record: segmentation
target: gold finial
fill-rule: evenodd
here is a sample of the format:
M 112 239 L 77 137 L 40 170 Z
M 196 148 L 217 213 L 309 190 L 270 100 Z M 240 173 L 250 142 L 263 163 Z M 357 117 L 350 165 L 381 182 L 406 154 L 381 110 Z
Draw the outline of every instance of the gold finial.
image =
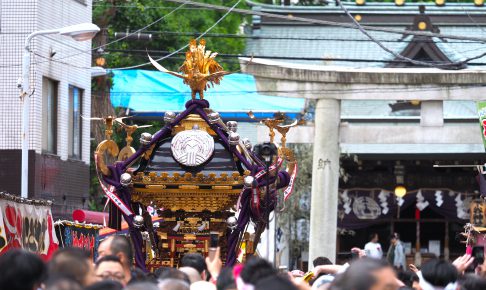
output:
M 196 99 L 196 94 L 199 94 L 200 99 L 204 99 L 204 91 L 210 86 L 208 82 L 213 86 L 220 83 L 221 80 L 224 75 L 230 74 L 230 72 L 224 71 L 222 67 L 214 60 L 218 53 L 205 50 L 206 41 L 202 38 L 197 45 L 197 40 L 193 39 L 189 42 L 189 49 L 186 53 L 186 58 L 183 64 L 179 69 L 180 73 L 167 70 L 148 55 L 150 61 L 158 70 L 175 76 L 183 79 L 184 84 L 188 84 L 192 92 L 192 100 Z
M 274 128 L 282 135 L 281 140 L 281 147 L 284 148 L 286 147 L 286 135 L 290 129 L 291 128 L 296 126 L 300 124 L 300 122 L 299 120 L 295 120 L 292 124 L 280 126 L 281 125 L 278 125 Z
M 130 118 L 130 116 L 122 117 L 111 116 L 101 117 L 91 117 L 89 118 L 82 115 L 81 114 L 81 118 L 91 121 L 103 121 L 105 125 L 105 136 L 106 140 L 111 140 L 111 136 L 113 135 L 113 127 L 114 121 L 119 122 L 124 119 L 126 118 Z
M 274 114 L 274 118 L 273 119 L 269 118 L 264 119 L 259 122 L 265 125 L 269 128 L 269 132 L 270 142 L 274 144 L 274 140 L 275 134 L 274 129 L 280 124 L 284 122 L 285 118 L 284 114 L 278 112 Z M 247 113 L 250 118 L 256 120 L 257 120 L 252 111 L 251 111 Z
M 111 137 L 113 133 L 113 122 L 115 118 L 112 116 L 108 116 L 103 118 L 105 125 L 105 134 L 106 140 L 111 140 Z
M 150 127 L 153 125 L 145 125 L 139 126 L 135 124 L 136 125 L 128 125 L 124 123 L 121 119 L 115 119 L 116 122 L 122 126 L 126 133 L 126 139 L 125 137 L 126 145 L 120 152 L 118 158 L 119 161 L 122 161 L 128 159 L 131 155 L 135 153 L 135 149 L 131 146 L 132 141 L 133 143 L 133 139 L 132 135 L 137 129 Z
M 117 145 L 111 138 L 113 133 L 113 129 L 114 121 L 121 122 L 121 120 L 130 117 L 119 117 L 113 116 L 99 117 L 95 117 L 87 118 L 81 115 L 82 119 L 87 119 L 91 121 L 103 121 L 105 125 L 105 137 L 106 139 L 99 143 L 95 151 L 95 154 L 98 155 L 97 165 L 103 174 L 108 176 L 111 175 L 111 171 L 109 169 L 106 164 L 106 159 L 112 158 L 116 158 L 119 154 L 119 149 Z M 106 152 L 110 155 L 105 154 Z

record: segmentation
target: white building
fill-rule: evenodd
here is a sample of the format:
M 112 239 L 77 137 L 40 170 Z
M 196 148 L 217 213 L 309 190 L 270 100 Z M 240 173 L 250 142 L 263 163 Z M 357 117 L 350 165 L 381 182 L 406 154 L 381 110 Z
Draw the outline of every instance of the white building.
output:
M 55 200 L 54 215 L 69 215 L 73 208 L 85 207 L 89 191 L 90 129 L 89 121 L 81 119 L 80 115 L 90 116 L 91 100 L 91 79 L 90 75 L 91 57 L 91 41 L 78 42 L 68 37 L 53 34 L 44 36 L 35 36 L 30 43 L 31 58 L 30 73 L 31 98 L 29 148 L 29 198 L 45 198 Z M 92 21 L 92 0 L 2 0 L 0 4 L 0 101 L 0 122 L 2 126 L 0 137 L 0 190 L 16 194 L 20 194 L 22 105 L 16 83 L 21 75 L 21 64 L 25 38 L 34 31 L 59 28 Z

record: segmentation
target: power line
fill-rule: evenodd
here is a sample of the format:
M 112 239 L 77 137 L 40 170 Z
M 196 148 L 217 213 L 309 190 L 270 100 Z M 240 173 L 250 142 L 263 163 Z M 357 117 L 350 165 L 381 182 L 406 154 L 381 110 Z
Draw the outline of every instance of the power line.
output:
M 486 52 L 483 53 L 477 56 L 468 58 L 464 60 L 455 62 L 450 62 L 436 63 L 417 60 L 412 59 L 395 52 L 387 47 L 377 40 L 365 30 L 363 26 L 356 20 L 342 3 L 340 0 L 335 0 L 341 8 L 345 13 L 362 33 L 379 46 L 384 50 L 397 58 L 401 59 L 416 65 L 438 68 L 443 69 L 459 69 L 464 68 L 464 64 L 465 64 L 469 61 L 480 58 L 486 56 Z
M 217 56 L 223 58 L 235 58 L 244 57 L 251 58 L 251 57 L 263 59 L 272 59 L 291 60 L 314 61 L 332 61 L 355 62 L 385 63 L 408 63 L 408 61 L 400 60 L 384 60 L 370 59 L 348 58 L 342 58 L 320 57 L 296 57 L 267 55 L 231 54 L 226 54 L 222 53 Z M 169 54 L 169 51 L 155 50 L 149 50 L 127 49 L 108 49 L 107 52 L 121 52 L 128 56 L 135 55 L 141 55 L 145 56 L 146 53 L 152 54 L 153 53 L 159 54 L 159 58 Z M 183 58 L 183 51 L 171 56 L 170 58 Z M 468 63 L 471 65 L 486 65 L 486 63 Z
M 164 19 L 174 13 L 181 8 L 186 5 L 186 3 L 182 3 L 182 4 L 163 16 L 154 21 L 147 25 L 131 33 L 129 33 L 123 37 L 120 38 L 106 44 L 101 45 L 91 50 L 96 50 L 110 45 L 125 39 L 146 29 L 156 24 Z
M 228 9 L 224 15 L 220 18 L 210 27 L 203 33 L 198 37 L 195 39 L 199 39 L 201 38 L 207 33 L 220 23 L 228 14 L 232 12 L 235 7 L 243 0 L 238 0 L 232 7 Z M 150 62 L 147 62 L 142 64 L 126 67 L 116 68 L 112 68 L 112 70 L 123 70 L 136 68 L 144 66 L 150 64 Z M 164 57 L 156 59 L 155 61 L 160 61 L 173 55 L 183 50 L 189 46 L 187 45 L 186 45 L 175 51 Z
M 187 0 L 165 0 L 171 2 L 182 3 L 174 10 L 181 9 L 183 5 L 188 4 L 199 7 L 215 10 L 226 11 L 230 10 L 237 13 L 247 15 L 256 15 L 293 21 L 297 21 L 315 24 L 339 26 L 340 27 L 356 29 L 356 27 L 352 24 L 341 23 L 314 19 L 290 16 L 286 16 L 275 14 L 235 8 L 195 2 Z M 374 31 L 379 31 L 404 35 L 419 35 L 431 37 L 448 38 L 448 39 L 465 40 L 478 43 L 482 43 L 486 42 L 486 37 L 474 37 L 462 36 L 415 31 L 408 31 L 396 29 L 372 27 L 373 26 L 363 26 L 363 28 Z M 80 53 L 69 55 L 58 59 L 65 59 L 79 55 Z M 0 66 L 0 68 L 19 66 L 22 64 L 13 64 L 15 65 Z M 143 30 L 144 28 L 137 30 L 130 34 L 131 35 L 135 34 Z M 177 53 L 188 46 L 186 46 L 176 51 Z M 120 41 L 123 39 L 118 39 L 109 44 L 115 43 L 116 41 Z M 139 65 L 140 67 L 149 64 L 147 63 Z M 152 23 L 144 27 L 149 27 L 154 24 Z M 100 47 L 97 47 L 90 50 L 95 50 Z M 90 51 L 86 49 L 86 53 Z M 40 63 L 46 62 L 45 60 Z M 162 16 L 167 17 L 168 15 Z M 103 45 L 107 46 L 108 44 Z
M 205 38 L 215 37 L 213 38 L 230 38 L 253 39 L 263 39 L 286 40 L 297 40 L 320 41 L 332 41 L 355 42 L 373 42 L 369 39 L 356 39 L 346 38 L 324 37 L 302 37 L 294 36 L 290 37 L 271 35 L 246 35 L 240 34 L 218 33 L 206 33 Z M 155 34 L 163 34 L 181 36 L 197 36 L 201 34 L 201 32 L 192 32 L 170 31 L 146 31 L 146 33 Z M 447 41 L 446 44 L 479 44 L 484 42 L 474 41 Z M 398 43 L 407 42 L 412 42 L 399 39 L 378 39 L 382 42 Z M 425 39 L 420 42 L 427 43 L 434 43 L 436 42 L 430 39 Z
M 253 15 L 271 18 L 282 19 L 288 21 L 302 22 L 312 24 L 317 24 L 329 26 L 335 26 L 353 29 L 358 29 L 353 23 L 343 23 L 332 21 L 323 20 L 300 17 L 298 17 L 291 15 L 284 15 L 236 8 L 238 9 L 232 9 L 233 12 L 245 15 Z M 386 28 L 371 26 L 362 26 L 365 30 L 383 32 L 404 35 L 411 35 L 443 38 L 447 39 L 468 40 L 484 43 L 486 42 L 486 37 L 462 36 L 429 32 L 425 31 L 413 31 L 390 28 Z M 165 1 L 177 3 L 185 3 L 193 6 L 200 7 L 211 8 L 215 10 L 228 11 L 229 7 L 217 5 L 192 1 L 190 0 L 163 0 Z
M 148 28 L 157 23 L 161 21 L 183 7 L 187 3 L 183 3 L 171 11 L 163 16 L 143 27 L 131 33 L 129 33 L 123 37 L 97 47 L 86 50 L 83 50 L 72 46 L 66 43 L 59 41 L 47 36 L 50 39 L 57 42 L 80 51 L 81 52 L 62 57 L 57 59 L 58 62 L 63 59 L 74 57 L 79 55 L 83 53 L 89 53 L 89 54 L 93 51 L 100 49 L 123 40 Z M 5 68 L 21 66 L 21 64 L 13 64 L 15 65 L 0 66 L 0 68 Z M 47 61 L 34 62 L 34 64 L 46 63 L 52 59 L 45 60 Z
M 175 7 L 169 6 L 143 6 L 143 8 L 144 10 L 149 9 L 172 9 Z M 139 9 L 141 8 L 139 6 L 127 5 L 111 5 L 108 7 L 120 8 Z M 181 10 L 210 10 L 209 8 L 189 7 L 183 7 L 185 8 L 181 8 Z M 94 4 L 91 6 L 96 7 L 105 7 L 104 5 Z

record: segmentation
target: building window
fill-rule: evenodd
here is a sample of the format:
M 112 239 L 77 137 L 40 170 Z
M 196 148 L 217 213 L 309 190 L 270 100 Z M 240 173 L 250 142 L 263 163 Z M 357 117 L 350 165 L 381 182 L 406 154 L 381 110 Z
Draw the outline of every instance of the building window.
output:
M 43 78 L 42 107 L 42 151 L 45 152 L 55 154 L 57 153 L 57 119 L 58 97 L 58 82 L 54 80 L 47 78 Z
M 87 1 L 85 0 L 74 0 L 74 1 L 84 5 L 86 6 L 87 5 Z
M 79 88 L 73 86 L 69 86 L 69 156 L 77 159 L 81 159 L 81 150 L 82 122 L 81 122 L 82 104 L 83 90 Z

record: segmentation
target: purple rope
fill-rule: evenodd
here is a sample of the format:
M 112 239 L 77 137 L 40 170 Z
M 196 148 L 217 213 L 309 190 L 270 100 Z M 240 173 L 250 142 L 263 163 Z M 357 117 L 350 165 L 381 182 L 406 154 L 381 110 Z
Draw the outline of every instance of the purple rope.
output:
M 249 209 L 249 198 L 251 194 L 251 189 L 245 189 L 242 193 L 242 198 L 241 203 L 242 207 L 240 211 L 238 219 L 237 226 L 231 233 L 228 237 L 227 240 L 228 249 L 226 261 L 226 266 L 232 266 L 236 263 L 237 253 L 237 248 L 240 236 L 242 232 L 245 228 L 248 223 L 250 218 Z
M 184 118 L 197 108 L 198 104 L 196 103 L 192 104 L 192 102 L 190 106 L 187 105 L 192 101 L 186 102 L 187 109 L 179 114 L 177 116 L 173 121 L 165 125 L 162 129 L 155 133 L 150 144 L 141 147 L 132 155 L 126 160 L 121 163 L 120 167 L 124 170 L 126 170 L 126 167 L 139 157 L 146 151 L 156 142 L 157 142 L 161 139 L 166 137 L 171 131 L 175 124 L 177 124 Z

